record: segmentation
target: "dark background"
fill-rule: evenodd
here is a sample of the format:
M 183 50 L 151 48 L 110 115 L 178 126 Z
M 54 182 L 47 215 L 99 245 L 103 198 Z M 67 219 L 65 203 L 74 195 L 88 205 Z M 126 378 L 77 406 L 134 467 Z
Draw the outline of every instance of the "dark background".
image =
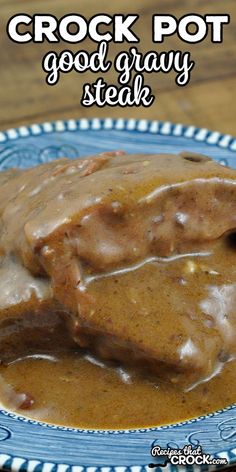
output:
M 204 0 L 137 0 L 133 3 L 126 0 L 118 0 L 114 2 L 106 0 L 0 0 L 0 108 L 0 129 L 38 122 L 57 119 L 87 117 L 129 117 L 165 120 L 204 127 L 236 135 L 236 108 L 234 104 L 236 96 L 236 0 L 216 0 L 208 2 Z M 59 18 L 65 14 L 72 13 L 83 14 L 87 19 L 97 13 L 122 14 L 138 13 L 140 17 L 133 29 L 141 40 L 139 48 L 144 51 L 155 49 L 160 52 L 162 50 L 179 49 L 184 51 L 190 49 L 192 53 L 192 59 L 196 61 L 196 65 L 192 72 L 191 82 L 185 87 L 176 87 L 173 74 L 154 74 L 146 75 L 146 82 L 151 85 L 156 98 L 151 108 L 83 108 L 80 104 L 83 82 L 94 81 L 96 76 L 88 73 L 80 74 L 73 72 L 62 76 L 59 84 L 50 88 L 45 82 L 45 74 L 41 67 L 42 57 L 53 48 L 57 51 L 72 48 L 75 52 L 81 49 L 96 50 L 96 44 L 89 40 L 74 46 L 67 44 L 17 44 L 9 40 L 6 34 L 6 24 L 11 16 L 22 12 L 31 14 L 36 13 L 50 13 Z M 180 41 L 175 34 L 160 45 L 152 45 L 151 18 L 154 13 L 169 13 L 179 17 L 192 12 L 202 14 L 218 13 L 231 15 L 231 24 L 224 26 L 224 44 L 212 44 L 208 38 L 199 44 L 189 45 Z M 111 58 L 122 49 L 128 49 L 129 45 L 110 45 Z M 111 70 L 105 75 L 108 83 L 116 82 L 116 73 Z

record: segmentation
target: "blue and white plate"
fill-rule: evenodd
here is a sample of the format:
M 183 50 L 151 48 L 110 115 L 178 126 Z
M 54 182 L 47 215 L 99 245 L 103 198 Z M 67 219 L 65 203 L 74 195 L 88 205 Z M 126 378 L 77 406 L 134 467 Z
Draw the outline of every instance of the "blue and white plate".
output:
M 148 464 L 153 461 L 150 454 L 151 444 L 158 444 L 165 448 L 169 446 L 182 448 L 186 444 L 196 445 L 200 444 L 206 452 L 218 457 L 226 457 L 232 465 L 236 460 L 236 404 L 219 411 L 188 421 L 168 426 L 136 430 L 103 431 L 75 429 L 44 424 L 18 416 L 6 411 L 0 411 L 0 469 L 29 472 L 149 472 Z M 13 129 L 0 133 L 0 170 L 15 166 L 26 167 L 49 161 L 53 159 L 66 156 L 72 158 L 112 150 L 122 149 L 130 153 L 177 153 L 183 150 L 193 151 L 211 156 L 224 165 L 229 165 L 236 168 L 236 140 L 229 135 L 223 135 L 219 133 L 180 124 L 163 123 L 155 121 L 149 122 L 144 120 L 80 119 L 35 125 Z M 179 468 L 168 465 L 166 469 L 175 471 Z M 209 468 L 204 465 L 204 471 Z M 195 468 L 199 471 L 200 467 Z

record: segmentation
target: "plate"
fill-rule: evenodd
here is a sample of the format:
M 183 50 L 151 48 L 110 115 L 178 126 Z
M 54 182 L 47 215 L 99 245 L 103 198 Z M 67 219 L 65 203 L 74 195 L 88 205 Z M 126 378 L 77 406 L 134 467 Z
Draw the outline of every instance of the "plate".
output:
M 236 462 L 236 405 L 232 405 L 222 410 L 174 425 L 144 429 L 109 431 L 85 430 L 62 427 L 42 423 L 2 410 L 0 412 L 0 468 L 16 471 L 36 472 L 147 472 L 152 470 L 147 466 L 152 461 L 150 450 L 154 443 L 164 447 L 182 448 L 186 443 L 194 446 L 201 445 L 204 451 L 218 458 L 226 457 L 231 465 Z M 122 149 L 130 153 L 177 153 L 182 150 L 194 151 L 212 156 L 223 165 L 229 165 L 236 168 L 236 139 L 230 136 L 198 128 L 165 122 L 140 120 L 82 119 L 40 124 L 10 130 L 0 133 L 0 170 L 15 166 L 25 167 L 42 163 L 64 156 L 72 158 L 112 150 Z M 165 469 L 176 471 L 179 467 L 168 465 Z M 205 466 L 201 469 L 207 470 L 209 466 Z M 196 470 L 200 471 L 199 465 Z

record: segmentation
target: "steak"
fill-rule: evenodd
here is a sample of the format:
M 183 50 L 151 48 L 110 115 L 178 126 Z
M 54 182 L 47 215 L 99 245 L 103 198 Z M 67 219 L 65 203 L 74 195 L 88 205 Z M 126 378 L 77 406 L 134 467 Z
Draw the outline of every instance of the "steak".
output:
M 0 202 L 1 229 L 0 234 L 0 253 L 3 259 L 3 272 L 12 271 L 7 261 L 16 261 L 21 270 L 44 288 L 43 298 L 34 287 L 34 295 L 30 297 L 30 311 L 23 303 L 21 286 L 15 284 L 16 294 L 6 304 L 8 312 L 32 315 L 32 328 L 46 299 L 47 315 L 58 313 L 70 334 L 71 342 L 94 352 L 102 358 L 110 359 L 150 371 L 156 375 L 191 386 L 216 374 L 225 362 L 232 359 L 236 352 L 236 274 L 232 263 L 235 257 L 234 233 L 236 229 L 236 171 L 223 167 L 206 157 L 189 153 L 178 155 L 125 155 L 119 151 L 83 159 L 69 160 L 63 159 L 16 173 L 3 181 Z M 5 308 L 0 316 L 4 321 Z

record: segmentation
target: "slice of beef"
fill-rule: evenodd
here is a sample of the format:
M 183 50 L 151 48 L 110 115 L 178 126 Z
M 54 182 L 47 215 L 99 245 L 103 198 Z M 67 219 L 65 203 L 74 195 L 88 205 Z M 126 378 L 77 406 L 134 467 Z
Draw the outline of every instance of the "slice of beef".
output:
M 75 345 L 67 328 L 67 323 L 68 315 L 58 301 L 53 298 L 52 288 L 49 280 L 35 277 L 31 275 L 29 271 L 12 256 L 1 256 L 0 262 L 0 362 L 8 362 L 22 356 L 31 354 L 47 352 L 53 352 L 68 349 L 75 349 Z
M 88 347 L 104 357 L 148 367 L 158 375 L 165 376 L 176 382 L 184 374 L 188 384 L 210 376 L 219 368 L 219 359 L 234 355 L 236 325 L 233 305 L 235 300 L 235 273 L 228 280 L 224 272 L 215 285 L 205 281 L 196 297 L 197 277 L 185 286 L 183 255 L 189 254 L 199 255 L 199 264 L 204 265 L 201 259 L 215 251 L 217 262 L 223 250 L 213 249 L 215 240 L 236 229 L 236 171 L 221 166 L 209 159 L 191 154 L 175 155 L 123 155 L 119 153 L 99 155 L 89 159 L 69 161 L 65 159 L 34 168 L 17 175 L 1 187 L 3 191 L 0 204 L 1 226 L 0 248 L 3 254 L 13 253 L 34 276 L 51 277 L 54 298 L 70 313 L 70 325 L 73 338 L 83 347 Z M 210 321 L 213 316 L 216 293 L 222 293 L 231 300 L 225 314 L 233 336 L 227 335 L 219 320 Z M 136 303 L 132 303 L 132 292 L 144 294 Z M 176 287 L 172 281 L 177 279 L 184 281 Z M 191 274 L 192 257 L 187 257 Z

